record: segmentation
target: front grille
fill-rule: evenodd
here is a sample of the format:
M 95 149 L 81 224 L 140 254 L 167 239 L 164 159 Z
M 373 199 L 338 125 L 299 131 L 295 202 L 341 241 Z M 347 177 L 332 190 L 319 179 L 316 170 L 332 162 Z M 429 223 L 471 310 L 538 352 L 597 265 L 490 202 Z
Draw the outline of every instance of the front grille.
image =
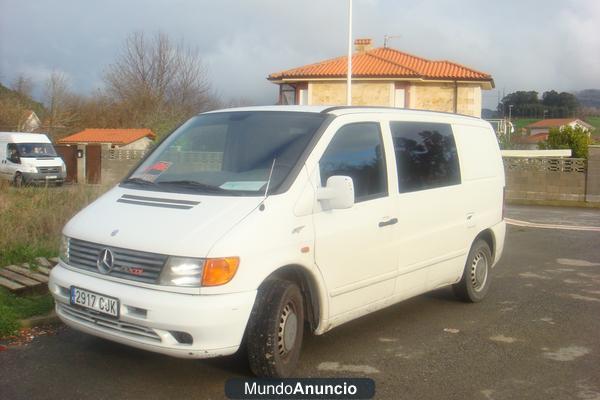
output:
M 160 337 L 153 329 L 142 326 L 117 320 L 92 310 L 88 310 L 70 305 L 59 303 L 59 310 L 69 317 L 76 320 L 81 323 L 90 326 L 96 325 L 125 335 L 160 342 L 162 341 Z
M 112 253 L 114 257 L 113 269 L 106 275 L 147 283 L 157 283 L 163 267 L 167 259 L 166 255 L 152 253 L 114 247 L 80 240 L 71 238 L 69 241 L 69 264 L 75 267 L 94 272 L 99 272 L 97 264 L 100 253 L 105 249 L 109 249 Z
M 57 167 L 37 167 L 38 172 L 41 173 L 59 173 L 61 169 L 61 167 Z

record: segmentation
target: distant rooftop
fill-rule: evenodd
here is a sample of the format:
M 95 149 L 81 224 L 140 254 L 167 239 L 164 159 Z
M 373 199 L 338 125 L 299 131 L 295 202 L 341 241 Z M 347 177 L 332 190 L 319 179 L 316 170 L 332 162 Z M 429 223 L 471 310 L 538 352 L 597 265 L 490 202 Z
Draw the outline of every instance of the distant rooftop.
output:
M 141 129 L 101 129 L 89 128 L 82 131 L 58 140 L 58 143 L 63 144 L 90 143 L 109 143 L 119 145 L 126 145 L 134 142 L 142 138 L 147 137 L 153 140 L 157 137 L 150 129 L 143 128 Z
M 367 45 L 365 50 L 357 52 L 352 55 L 352 77 L 357 78 L 409 78 L 429 80 L 458 80 L 488 82 L 490 86 L 495 87 L 491 75 L 447 60 L 435 61 L 416 56 L 395 49 L 384 47 L 369 50 Z M 347 70 L 347 56 L 344 56 L 270 74 L 267 78 L 272 81 L 279 81 L 299 79 L 306 79 L 345 78 Z M 365 40 L 370 43 L 370 39 L 357 39 L 356 46 L 365 46 Z
M 576 122 L 590 130 L 592 130 L 595 128 L 593 126 L 577 118 L 563 118 L 561 119 L 544 119 L 530 124 L 524 127 L 528 129 L 533 128 L 551 128 L 564 126 L 569 124 L 573 122 Z

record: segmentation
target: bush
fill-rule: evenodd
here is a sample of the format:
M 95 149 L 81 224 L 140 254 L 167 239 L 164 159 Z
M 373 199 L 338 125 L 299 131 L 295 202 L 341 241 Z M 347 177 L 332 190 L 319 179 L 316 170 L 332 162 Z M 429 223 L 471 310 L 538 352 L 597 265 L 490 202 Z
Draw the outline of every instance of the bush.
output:
M 550 129 L 548 138 L 545 142 L 540 142 L 538 146 L 541 149 L 572 149 L 572 158 L 587 158 L 588 154 L 588 146 L 590 143 L 590 139 L 587 132 L 580 127 L 565 126 L 561 129 L 555 128 Z

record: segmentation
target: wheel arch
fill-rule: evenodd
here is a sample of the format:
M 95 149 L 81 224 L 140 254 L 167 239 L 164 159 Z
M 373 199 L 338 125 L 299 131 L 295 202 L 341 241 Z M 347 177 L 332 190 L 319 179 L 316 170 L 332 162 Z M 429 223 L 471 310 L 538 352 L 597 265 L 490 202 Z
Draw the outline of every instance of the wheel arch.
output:
M 479 239 L 483 240 L 487 243 L 490 248 L 491 253 L 492 257 L 492 265 L 494 265 L 496 260 L 496 239 L 493 230 L 489 228 L 482 231 L 474 238 L 473 243 Z
M 276 278 L 288 280 L 297 284 L 300 288 L 304 298 L 305 314 L 305 318 L 309 324 L 313 333 L 318 327 L 322 318 L 324 308 L 321 300 L 320 287 L 318 282 L 312 271 L 305 267 L 297 264 L 290 264 L 281 267 L 272 272 L 265 280 L 272 278 Z

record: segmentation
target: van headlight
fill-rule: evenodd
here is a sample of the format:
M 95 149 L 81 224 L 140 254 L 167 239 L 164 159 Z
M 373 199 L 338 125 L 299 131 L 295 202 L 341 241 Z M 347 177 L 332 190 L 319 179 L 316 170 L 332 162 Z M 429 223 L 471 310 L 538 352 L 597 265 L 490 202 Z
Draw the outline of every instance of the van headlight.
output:
M 61 242 L 59 250 L 59 257 L 63 262 L 68 263 L 69 263 L 70 238 L 66 237 L 67 236 L 62 235 Z
M 190 287 L 209 286 L 215 286 L 222 285 L 229 282 L 234 276 L 237 270 L 239 263 L 239 257 L 215 258 L 202 259 L 198 258 L 169 257 L 165 266 L 161 274 L 160 281 L 161 285 Z

